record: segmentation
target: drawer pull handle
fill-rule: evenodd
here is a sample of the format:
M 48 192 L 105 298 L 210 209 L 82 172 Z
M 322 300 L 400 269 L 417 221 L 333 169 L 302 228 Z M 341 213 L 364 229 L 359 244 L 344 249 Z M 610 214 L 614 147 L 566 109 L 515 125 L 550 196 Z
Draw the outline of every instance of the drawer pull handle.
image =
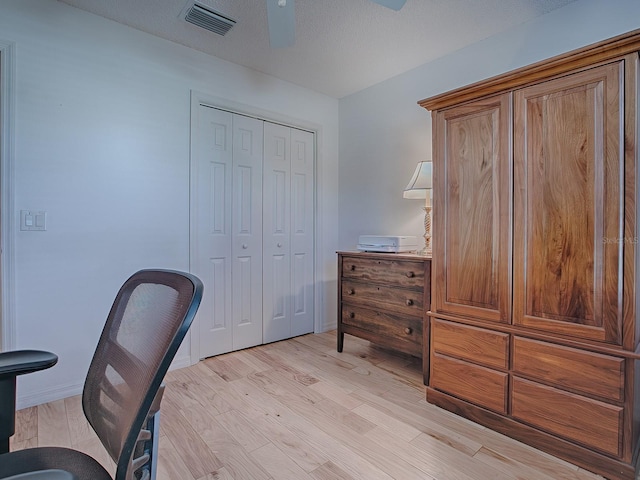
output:
M 353 295 L 355 294 L 355 290 L 353 289 L 349 289 L 348 292 L 349 295 Z
M 410 306 L 414 305 L 414 301 L 411 299 L 407 299 L 406 301 L 406 305 L 409 306 Z
M 412 271 L 410 271 L 406 273 L 406 276 L 409 278 L 413 278 L 415 277 L 415 273 Z
M 409 335 L 413 332 L 411 328 L 408 327 L 404 329 L 405 334 Z
M 352 265 L 354 264 L 350 265 L 350 269 L 351 271 L 355 271 L 356 269 L 356 265 Z
M 355 319 L 355 314 L 354 312 L 350 312 L 349 314 L 349 318 L 353 319 L 354 317 Z

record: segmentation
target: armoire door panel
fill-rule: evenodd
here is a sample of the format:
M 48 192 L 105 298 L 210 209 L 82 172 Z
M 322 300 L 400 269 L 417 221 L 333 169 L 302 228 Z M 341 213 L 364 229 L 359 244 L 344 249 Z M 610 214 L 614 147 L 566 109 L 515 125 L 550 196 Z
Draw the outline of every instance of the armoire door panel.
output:
M 435 190 L 433 214 L 434 222 L 435 240 L 433 261 L 435 274 L 443 288 L 436 290 L 431 309 L 437 312 L 469 316 L 499 322 L 509 322 L 510 313 L 509 256 L 510 251 L 509 218 L 510 153 L 508 140 L 510 129 L 510 96 L 506 94 L 435 113 L 436 149 L 434 168 L 434 183 L 447 187 Z
M 522 326 L 619 344 L 621 340 L 621 271 L 623 218 L 621 204 L 623 156 L 621 113 L 624 109 L 623 98 L 619 93 L 622 63 L 616 62 L 516 91 L 514 111 L 516 128 L 514 142 L 515 167 L 514 222 L 514 323 Z

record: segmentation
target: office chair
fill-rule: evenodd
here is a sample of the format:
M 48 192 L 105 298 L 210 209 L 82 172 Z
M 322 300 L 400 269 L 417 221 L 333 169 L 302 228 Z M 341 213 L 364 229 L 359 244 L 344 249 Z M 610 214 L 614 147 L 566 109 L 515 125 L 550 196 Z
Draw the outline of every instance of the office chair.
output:
M 130 277 L 119 290 L 104 327 L 86 377 L 82 397 L 83 410 L 87 419 L 116 465 L 115 480 L 154 480 L 157 461 L 159 408 L 164 388 L 162 382 L 167 370 L 192 322 L 202 298 L 203 283 L 191 274 L 164 270 L 141 270 Z M 0 455 L 0 478 L 18 480 L 113 480 L 110 474 L 93 458 L 79 451 L 57 447 L 37 447 Z M 18 374 L 25 366 L 17 366 Z

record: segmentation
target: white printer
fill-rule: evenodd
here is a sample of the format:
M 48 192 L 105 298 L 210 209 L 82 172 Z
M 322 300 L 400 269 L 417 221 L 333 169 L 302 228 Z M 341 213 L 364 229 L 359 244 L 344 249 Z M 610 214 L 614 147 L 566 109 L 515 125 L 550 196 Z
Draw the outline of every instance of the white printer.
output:
M 401 236 L 379 235 L 360 235 L 357 247 L 358 251 L 397 253 L 401 253 L 416 252 L 418 249 L 416 236 Z

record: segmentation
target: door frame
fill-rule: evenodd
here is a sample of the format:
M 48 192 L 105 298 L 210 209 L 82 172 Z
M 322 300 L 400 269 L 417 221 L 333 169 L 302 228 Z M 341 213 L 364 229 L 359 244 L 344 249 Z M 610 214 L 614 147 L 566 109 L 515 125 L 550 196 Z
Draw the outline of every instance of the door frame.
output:
M 0 308 L 0 343 L 2 351 L 14 349 L 16 340 L 14 282 L 14 235 L 15 235 L 13 218 L 14 206 L 14 164 L 15 74 L 15 43 L 6 41 L 0 39 L 0 299 L 1 303 Z
M 324 317 L 324 306 L 322 301 L 324 297 L 321 269 L 322 236 L 319 229 L 321 214 L 321 181 L 320 183 L 321 163 L 322 127 L 318 124 L 272 111 L 266 110 L 250 105 L 226 99 L 195 90 L 190 91 L 191 102 L 190 125 L 194 124 L 198 107 L 202 105 L 227 111 L 231 113 L 252 117 L 257 119 L 290 127 L 308 131 L 314 134 L 314 293 L 314 332 L 322 331 L 322 320 Z M 192 366 L 200 361 L 200 351 L 199 342 L 195 337 L 199 332 L 199 323 L 197 314 L 194 323 L 190 329 L 190 361 Z M 193 212 L 192 206 L 194 201 L 193 181 L 190 176 L 190 196 L 189 207 L 190 211 L 189 230 L 189 265 L 191 265 L 192 246 Z M 192 170 L 192 160 L 191 155 L 189 159 L 190 173 Z M 193 129 L 191 128 L 190 146 L 193 138 Z

